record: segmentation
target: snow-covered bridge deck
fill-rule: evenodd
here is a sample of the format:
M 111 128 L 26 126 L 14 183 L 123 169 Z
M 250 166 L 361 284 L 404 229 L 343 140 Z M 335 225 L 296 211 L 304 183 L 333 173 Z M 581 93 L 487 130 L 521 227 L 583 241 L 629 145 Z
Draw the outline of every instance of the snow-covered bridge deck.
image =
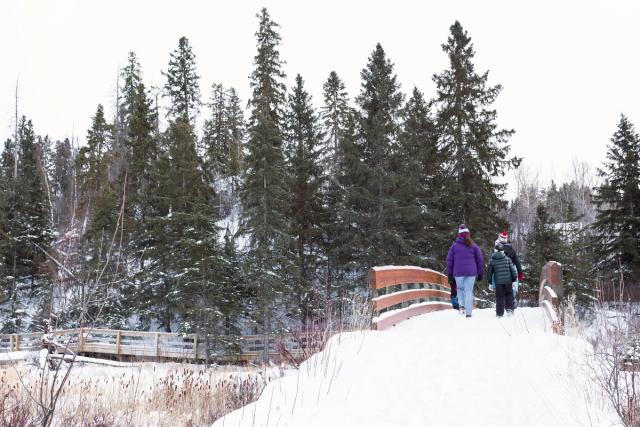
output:
M 414 317 L 384 331 L 353 332 L 334 336 L 323 352 L 315 355 L 301 366 L 299 370 L 269 384 L 258 401 L 231 414 L 215 423 L 214 427 L 269 426 L 287 427 L 362 426 L 374 427 L 475 426 L 615 426 L 615 419 L 590 387 L 583 361 L 586 350 L 586 342 L 553 333 L 553 325 L 542 308 L 519 308 L 513 317 L 497 318 L 493 309 L 474 310 L 472 319 L 461 316 L 454 310 L 442 311 Z

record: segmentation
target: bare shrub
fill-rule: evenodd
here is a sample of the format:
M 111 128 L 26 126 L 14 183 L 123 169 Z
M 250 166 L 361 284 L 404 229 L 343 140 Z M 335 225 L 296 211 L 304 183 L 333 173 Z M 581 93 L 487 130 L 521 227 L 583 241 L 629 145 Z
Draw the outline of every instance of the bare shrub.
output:
M 635 362 L 640 359 L 640 352 L 636 353 L 634 344 L 640 341 L 640 315 L 631 303 L 618 301 L 613 305 L 600 301 L 594 309 L 593 322 L 590 326 L 587 338 L 593 349 L 593 353 L 587 356 L 587 364 L 602 392 L 611 404 L 625 426 L 634 427 L 640 427 L 640 380 L 639 365 Z
M 36 423 L 36 409 L 33 402 L 15 378 L 11 378 L 7 376 L 7 372 L 5 369 L 0 376 L 0 427 L 15 427 L 30 426 Z
M 0 395 L 0 427 L 24 427 L 33 425 L 35 422 L 33 415 L 33 408 L 30 400 L 25 396 L 21 396 L 19 392 L 15 387 L 13 389 L 2 391 Z
M 281 336 L 278 346 L 278 351 L 284 360 L 296 368 L 313 355 L 325 349 L 327 343 L 332 336 L 339 333 L 357 330 L 369 330 L 371 326 L 373 312 L 372 305 L 369 295 L 355 293 L 352 297 L 344 299 L 339 305 L 334 301 L 325 301 L 322 308 L 309 317 L 304 325 L 291 329 L 287 335 Z
M 256 400 L 270 379 L 282 375 L 278 370 L 271 373 L 260 371 L 224 373 L 221 368 L 209 369 L 185 364 L 180 368 L 161 372 L 154 368 L 120 372 L 120 368 L 115 368 L 106 375 L 94 377 L 76 367 L 76 374 L 68 379 L 58 401 L 55 412 L 47 422 L 54 426 L 77 427 L 145 426 L 152 425 L 172 427 L 176 425 L 193 426 L 210 425 L 219 418 Z M 38 377 L 41 371 L 36 369 L 28 370 L 26 365 L 21 365 L 23 383 L 15 379 L 6 380 L 6 375 L 0 375 L 0 427 L 16 427 L 42 425 L 43 421 L 41 410 L 30 396 L 41 381 Z

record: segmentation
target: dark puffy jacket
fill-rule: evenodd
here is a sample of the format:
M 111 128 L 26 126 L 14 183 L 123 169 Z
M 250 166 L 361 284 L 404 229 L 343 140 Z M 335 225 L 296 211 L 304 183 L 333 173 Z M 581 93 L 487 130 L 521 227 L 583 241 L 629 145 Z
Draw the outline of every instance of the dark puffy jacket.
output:
M 489 283 L 505 285 L 511 285 L 517 278 L 517 271 L 515 266 L 508 256 L 507 257 L 503 251 L 497 251 L 492 254 L 489 264 L 487 278 Z
M 517 270 L 517 273 L 523 273 L 523 272 L 519 259 L 515 250 L 510 243 L 508 243 L 503 245 L 505 255 L 512 261 L 515 266 Z

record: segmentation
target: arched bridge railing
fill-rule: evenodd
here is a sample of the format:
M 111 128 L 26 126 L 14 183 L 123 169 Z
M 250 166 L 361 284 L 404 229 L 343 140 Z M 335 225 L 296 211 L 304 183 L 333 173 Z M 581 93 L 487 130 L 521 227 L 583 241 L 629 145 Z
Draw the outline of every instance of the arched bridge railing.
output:
M 560 333 L 560 323 L 556 309 L 559 304 L 559 295 L 562 296 L 563 289 L 562 286 L 562 268 L 561 264 L 555 261 L 548 261 L 543 267 L 541 273 L 539 291 L 539 305 L 545 312 L 548 319 L 551 323 L 555 333 Z
M 435 271 L 418 267 L 408 266 L 383 266 L 370 269 L 370 284 L 374 293 L 373 304 L 374 316 L 371 329 L 380 330 L 388 328 L 402 321 L 417 315 L 451 308 L 450 299 L 450 288 L 447 276 Z

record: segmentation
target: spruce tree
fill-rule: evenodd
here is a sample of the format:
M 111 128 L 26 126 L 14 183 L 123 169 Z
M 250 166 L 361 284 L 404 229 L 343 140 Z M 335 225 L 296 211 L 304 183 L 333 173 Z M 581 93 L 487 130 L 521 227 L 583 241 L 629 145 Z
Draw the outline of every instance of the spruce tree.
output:
M 290 202 L 283 150 L 283 111 L 285 100 L 284 74 L 279 52 L 280 36 L 277 31 L 278 24 L 273 21 L 264 7 L 258 15 L 260 21 L 257 33 L 258 51 L 254 59 L 254 70 L 251 75 L 250 82 L 252 93 L 249 103 L 251 110 L 248 128 L 247 153 L 245 160 L 246 171 L 241 192 L 242 211 L 241 232 L 250 235 L 248 261 L 251 267 L 249 280 L 256 285 L 256 316 L 266 340 L 267 336 L 275 322 L 272 316 L 278 301 L 282 301 L 283 287 L 289 273 L 288 249 L 290 236 L 287 214 L 290 207 Z
M 17 257 L 15 241 L 12 235 L 12 227 L 15 221 L 12 219 L 15 213 L 14 204 L 16 203 L 15 198 L 15 174 L 14 167 L 16 151 L 16 142 L 12 139 L 7 139 L 4 144 L 4 148 L 1 159 L 1 169 L 2 169 L 0 185 L 2 192 L 2 235 L 0 240 L 1 244 L 0 248 L 2 257 L 2 298 L 1 302 L 3 304 L 12 298 L 16 288 L 16 267 Z
M 73 207 L 74 187 L 74 155 L 69 138 L 62 141 L 56 141 L 53 163 L 52 179 L 51 182 L 52 192 L 55 197 L 55 211 L 54 219 L 55 223 L 60 225 L 64 228 L 69 225 L 70 218 L 72 214 Z
M 598 172 L 604 182 L 596 188 L 595 201 L 597 208 L 597 216 L 593 228 L 595 233 L 594 246 L 599 268 L 605 276 L 620 278 L 636 277 L 640 272 L 640 139 L 633 126 L 626 116 L 622 115 L 609 145 L 607 155 L 607 160 Z
M 302 76 L 296 75 L 296 83 L 288 99 L 288 106 L 286 114 L 286 155 L 290 178 L 290 191 L 292 202 L 289 211 L 292 237 L 294 246 L 295 260 L 297 267 L 294 294 L 294 302 L 300 312 L 301 319 L 304 321 L 308 315 L 313 303 L 314 285 L 316 281 L 316 272 L 321 254 L 323 212 L 322 187 L 324 179 L 320 160 L 321 138 L 317 117 L 313 109 L 311 97 L 305 90 Z
M 122 122 L 126 125 L 128 116 L 132 115 L 133 107 L 138 87 L 142 82 L 142 76 L 140 64 L 134 51 L 128 53 L 127 64 L 122 70 L 120 74 L 120 77 L 122 81 L 121 100 L 119 107 L 119 112 L 122 118 Z
M 151 101 L 148 97 L 143 83 L 138 83 L 130 103 L 130 108 L 127 118 L 127 133 L 126 142 L 128 157 L 126 169 L 128 218 L 144 225 L 144 219 L 149 213 L 151 202 L 149 198 L 149 192 L 153 185 L 151 170 L 159 154 L 159 146 L 158 141 L 154 134 L 154 128 L 155 114 L 152 109 Z
M 206 337 L 206 346 L 210 356 L 222 351 L 226 354 L 238 354 L 240 350 L 240 323 L 245 305 L 245 295 L 242 284 L 241 257 L 236 248 L 236 242 L 228 228 L 224 236 L 224 241 L 220 261 L 216 273 L 216 282 L 201 286 L 197 289 L 194 308 L 194 315 L 197 320 L 196 330 Z
M 548 214 L 547 210 L 543 204 L 539 204 L 536 210 L 536 216 L 533 227 L 526 237 L 525 276 L 527 279 L 524 291 L 529 293 L 533 300 L 537 299 L 538 286 L 542 268 L 547 261 L 556 261 L 564 264 L 567 252 L 565 244 L 559 231 L 555 229 Z
M 36 144 L 36 139 L 31 122 L 23 116 L 19 129 L 18 137 L 19 145 L 18 173 L 15 184 L 16 198 L 15 215 L 19 222 L 16 226 L 14 237 L 21 241 L 22 251 L 20 256 L 25 270 L 33 279 L 37 273 L 40 265 L 47 259 L 43 252 L 49 248 L 53 236 L 50 219 L 48 198 L 43 175 L 42 163 Z
M 3 161 L 4 176 L 14 176 L 6 182 L 11 186 L 5 199 L 5 209 L 4 227 L 9 246 L 5 266 L 8 273 L 5 277 L 9 283 L 11 303 L 9 309 L 9 316 L 2 330 L 16 332 L 25 326 L 24 319 L 26 312 L 18 293 L 21 287 L 29 290 L 30 295 L 42 298 L 51 290 L 49 277 L 41 273 L 47 260 L 45 253 L 49 251 L 53 238 L 53 230 L 50 218 L 50 206 L 46 189 L 44 164 L 31 121 L 23 116 L 18 126 L 17 141 L 17 167 L 11 175 L 7 162 L 14 161 L 13 155 L 6 152 Z M 15 146 L 11 143 L 6 149 L 13 151 Z M 38 315 L 35 322 L 41 319 Z
M 136 299 L 144 302 L 144 317 L 148 320 L 156 319 L 165 331 L 171 332 L 174 321 L 182 321 L 181 329 L 185 331 L 197 330 L 197 320 L 200 315 L 197 311 L 195 301 L 200 290 L 216 283 L 220 261 L 220 250 L 217 241 L 218 230 L 215 224 L 216 218 L 211 202 L 215 194 L 209 185 L 196 150 L 196 140 L 191 124 L 184 119 L 180 118 L 170 124 L 167 135 L 168 150 L 159 158 L 156 168 L 158 186 L 153 190 L 154 204 L 154 215 L 148 218 L 148 238 L 146 252 L 149 259 L 140 275 L 142 283 L 138 286 L 140 293 Z
M 354 111 L 350 108 L 345 85 L 336 73 L 332 71 L 323 86 L 323 104 L 320 114 L 322 132 L 325 136 L 323 149 L 325 174 L 326 178 L 324 182 L 324 220 L 322 225 L 323 235 L 323 252 L 326 258 L 325 277 L 323 281 L 326 289 L 325 294 L 327 299 L 335 298 L 339 301 L 347 285 L 344 280 L 345 276 L 346 264 L 350 261 L 351 243 L 349 239 L 348 227 L 345 221 L 346 215 L 347 190 L 350 185 L 346 168 L 345 157 L 346 144 L 354 142 L 355 128 Z
M 428 105 L 420 91 L 416 87 L 403 110 L 403 124 L 398 140 L 398 150 L 393 158 L 396 181 L 395 197 L 399 200 L 395 212 L 396 229 L 402 234 L 404 243 L 397 262 L 412 265 L 423 265 L 431 268 L 440 267 L 444 259 L 451 233 L 441 219 L 443 215 L 441 209 L 445 202 L 442 188 L 444 184 L 442 161 L 437 144 L 438 137 L 435 124 Z
M 231 88 L 227 90 L 221 84 L 213 84 L 212 89 L 212 94 L 210 103 L 211 113 L 210 117 L 205 120 L 202 142 L 202 150 L 205 155 L 205 163 L 208 171 L 216 181 L 221 183 L 219 194 L 219 207 L 222 215 L 228 213 L 237 193 L 241 170 L 244 130 L 244 119 L 240 101 L 235 90 Z
M 234 88 L 230 88 L 228 92 L 226 115 L 227 128 L 229 133 L 229 139 L 228 168 L 228 172 L 231 177 L 233 182 L 232 189 L 235 194 L 239 183 L 239 177 L 242 171 L 243 159 L 243 149 L 245 129 L 244 115 L 240 100 Z
M 120 252 L 121 219 L 119 214 L 122 202 L 120 189 L 114 165 L 118 157 L 116 137 L 116 127 L 106 121 L 103 107 L 99 104 L 87 134 L 87 145 L 81 148 L 76 159 L 79 194 L 79 209 L 82 223 L 86 225 L 82 239 L 81 250 L 84 254 L 85 281 L 80 287 L 75 304 L 77 310 L 64 313 L 71 320 L 81 318 L 80 311 L 84 310 L 86 323 L 104 325 L 117 328 L 123 325 L 127 314 L 126 307 L 117 292 L 113 287 L 125 272 Z
M 353 172 L 356 176 L 350 187 L 352 208 L 356 214 L 357 234 L 358 244 L 354 250 L 362 268 L 388 264 L 396 261 L 404 245 L 403 237 L 395 228 L 393 216 L 397 206 L 394 184 L 395 176 L 392 158 L 396 152 L 403 96 L 393 70 L 393 65 L 386 55 L 381 45 L 377 44 L 366 66 L 361 73 L 362 80 L 361 91 L 356 100 L 358 107 L 358 137 L 356 146 L 361 162 Z
M 163 74 L 167 77 L 167 81 L 164 87 L 166 96 L 170 97 L 170 105 L 168 109 L 167 116 L 175 119 L 180 118 L 188 122 L 192 122 L 198 112 L 200 103 L 199 75 L 196 72 L 195 56 L 186 37 L 181 37 L 179 40 L 178 48 L 171 53 L 167 72 Z
M 457 20 L 450 28 L 451 35 L 442 47 L 450 62 L 449 68 L 433 76 L 437 89 L 437 119 L 440 147 L 446 160 L 445 168 L 449 171 L 446 192 L 447 219 L 453 231 L 458 223 L 466 223 L 481 242 L 492 242 L 495 234 L 507 225 L 497 213 L 507 206 L 502 199 L 506 185 L 497 183 L 496 178 L 502 177 L 509 170 L 518 166 L 521 159 L 508 157 L 510 149 L 508 141 L 514 130 L 498 129 L 496 122 L 497 113 L 491 107 L 502 88 L 500 85 L 488 86 L 488 72 L 478 74 L 473 63 L 475 53 L 469 36 Z
M 120 72 L 120 80 L 118 90 L 118 99 L 116 123 L 116 139 L 120 141 L 126 138 L 128 124 L 130 115 L 132 114 L 134 100 L 138 86 L 142 81 L 141 68 L 136 53 L 132 51 L 128 53 L 127 64 Z
M 211 98 L 209 105 L 211 109 L 211 114 L 209 118 L 205 120 L 203 136 L 203 150 L 205 154 L 205 161 L 207 166 L 216 176 L 221 177 L 228 175 L 228 160 L 230 140 L 230 135 L 228 130 L 227 115 L 227 92 L 221 84 L 213 83 Z
M 116 179 L 114 180 L 113 185 L 124 200 L 124 217 L 122 221 L 123 247 L 120 254 L 127 259 L 137 259 L 138 269 L 144 267 L 148 233 L 147 217 L 153 215 L 153 191 L 157 186 L 154 180 L 153 169 L 160 153 L 159 136 L 156 131 L 157 115 L 145 85 L 142 80 L 142 72 L 135 53 L 130 52 L 127 66 L 121 71 L 122 95 L 119 110 L 119 118 L 120 146 Z M 123 298 L 131 298 L 133 290 L 129 280 L 121 281 L 120 292 Z M 133 263 L 127 263 L 131 270 Z
M 325 168 L 330 170 L 337 164 L 336 159 L 340 142 L 344 135 L 343 135 L 347 117 L 350 112 L 350 108 L 348 104 L 348 98 L 345 85 L 335 71 L 331 71 L 329 76 L 323 85 L 323 93 L 324 103 L 320 115 L 325 135 L 324 160 Z
M 12 139 L 7 139 L 4 144 L 4 149 L 2 152 L 1 162 L 2 172 L 0 175 L 0 190 L 2 193 L 2 198 L 0 201 L 2 205 L 2 236 L 0 236 L 0 254 L 2 261 L 1 267 L 2 269 L 2 286 L 0 294 L 0 304 L 4 304 L 11 300 L 16 288 L 16 275 L 14 269 L 17 259 L 14 255 L 15 251 L 15 242 L 12 237 L 10 228 L 11 218 L 14 212 L 13 205 L 15 202 L 15 188 L 14 161 L 16 152 L 15 147 L 15 141 Z M 12 328 L 3 328 L 3 331 L 7 331 L 12 332 Z

